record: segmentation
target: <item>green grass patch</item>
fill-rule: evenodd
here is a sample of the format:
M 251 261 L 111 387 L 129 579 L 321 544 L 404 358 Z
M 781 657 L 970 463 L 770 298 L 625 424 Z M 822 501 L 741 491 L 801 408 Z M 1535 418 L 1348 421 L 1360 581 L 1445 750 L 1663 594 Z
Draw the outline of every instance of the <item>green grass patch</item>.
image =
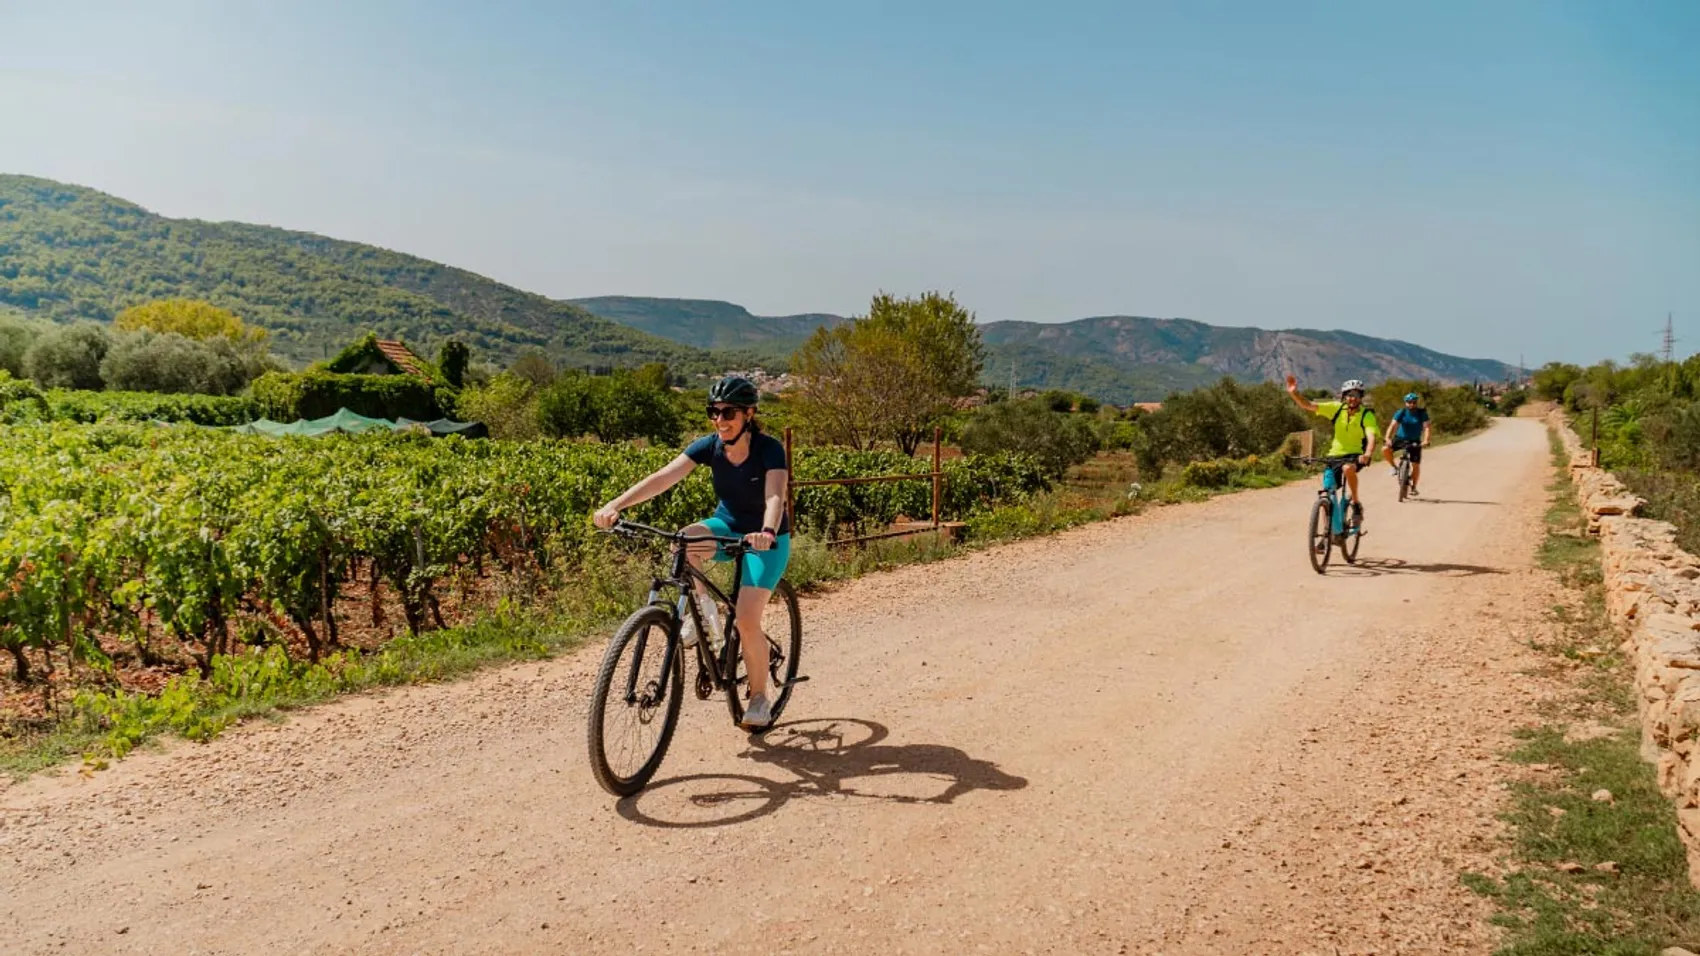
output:
M 1570 675 L 1571 693 L 1543 711 L 1543 724 L 1521 732 L 1509 759 L 1532 769 L 1527 779 L 1512 786 L 1510 807 L 1501 815 L 1509 829 L 1506 875 L 1498 878 L 1478 873 L 1463 874 L 1465 885 L 1499 904 L 1494 922 L 1507 930 L 1502 956 L 1655 956 L 1668 946 L 1700 947 L 1700 895 L 1689 884 L 1685 850 L 1677 834 L 1675 809 L 1656 786 L 1653 770 L 1639 755 L 1640 734 L 1629 665 L 1616 650 L 1617 641 L 1605 614 L 1597 543 L 1585 535 L 1584 519 L 1568 480 L 1568 460 L 1554 433 L 1552 499 L 1539 559 L 1542 566 L 1559 573 L 1567 591 L 1564 603 L 1554 609 L 1555 637 L 1537 648 L 1550 656 L 1555 671 Z M 1593 800 L 1599 790 L 1610 791 L 1611 801 Z

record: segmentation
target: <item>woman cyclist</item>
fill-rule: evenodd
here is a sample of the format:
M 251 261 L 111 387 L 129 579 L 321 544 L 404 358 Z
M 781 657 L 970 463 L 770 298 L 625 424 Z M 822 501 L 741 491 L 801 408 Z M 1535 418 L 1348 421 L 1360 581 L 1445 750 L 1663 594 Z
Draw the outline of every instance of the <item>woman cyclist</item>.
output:
M 709 465 L 719 503 L 713 516 L 682 530 L 687 535 L 741 536 L 752 550 L 744 556 L 741 588 L 735 613 L 751 695 L 741 726 L 757 730 L 771 724 L 771 701 L 777 697 L 777 687 L 770 692 L 768 643 L 762 625 L 762 613 L 787 566 L 790 553 L 790 517 L 786 513 L 787 485 L 786 459 L 782 443 L 761 431 L 754 417 L 759 395 L 756 386 L 746 378 L 729 374 L 710 389 L 707 413 L 716 431 L 693 442 L 670 463 L 632 486 L 595 513 L 593 520 L 597 528 L 612 528 L 622 510 L 656 497 L 681 481 L 698 465 Z M 705 559 L 730 560 L 719 544 L 699 541 L 688 546 L 687 559 L 699 569 Z M 698 585 L 708 627 L 717 632 L 720 627 L 714 605 Z M 698 639 L 695 623 L 687 614 L 681 637 L 688 646 Z

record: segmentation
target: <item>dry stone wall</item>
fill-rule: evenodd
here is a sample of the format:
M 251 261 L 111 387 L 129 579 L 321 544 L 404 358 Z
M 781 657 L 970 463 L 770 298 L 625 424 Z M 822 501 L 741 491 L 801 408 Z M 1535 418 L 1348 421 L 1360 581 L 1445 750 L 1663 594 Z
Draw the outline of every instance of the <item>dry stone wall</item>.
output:
M 1588 518 L 1587 532 L 1600 540 L 1606 604 L 1611 621 L 1626 637 L 1624 648 L 1634 663 L 1643 736 L 1642 755 L 1656 766 L 1659 786 L 1677 804 L 1681 837 L 1687 847 L 1691 882 L 1700 887 L 1700 706 L 1700 560 L 1677 547 L 1675 526 L 1637 516 L 1644 504 L 1611 473 L 1592 465 L 1590 454 L 1562 416 L 1555 412 L 1549 419 L 1562 437 L 1571 462 L 1570 473 L 1580 502 Z

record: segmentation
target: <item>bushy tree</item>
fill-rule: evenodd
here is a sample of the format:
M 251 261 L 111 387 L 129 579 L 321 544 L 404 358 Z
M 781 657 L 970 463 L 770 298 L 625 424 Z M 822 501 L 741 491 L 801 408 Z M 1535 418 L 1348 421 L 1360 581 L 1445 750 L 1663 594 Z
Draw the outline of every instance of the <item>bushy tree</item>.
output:
M 458 389 L 464 387 L 468 368 L 471 358 L 471 350 L 467 345 L 456 339 L 451 338 L 443 343 L 439 352 L 438 366 L 447 384 L 452 388 Z
M 1371 390 L 1370 403 L 1384 432 L 1396 412 L 1403 407 L 1403 396 L 1413 392 L 1419 395 L 1421 406 L 1428 411 L 1433 429 L 1438 434 L 1461 435 L 1486 427 L 1490 416 L 1484 400 L 1475 389 L 1469 386 L 1444 386 L 1431 381 L 1393 379 L 1384 382 Z
M 23 320 L 0 314 L 0 370 L 4 370 L 16 378 L 25 377 L 24 356 L 38 332 L 37 328 Z
M 600 376 L 574 371 L 559 376 L 538 394 L 537 405 L 538 422 L 544 433 L 553 437 L 570 438 L 590 434 L 605 442 L 643 438 L 654 444 L 671 445 L 680 442 L 684 427 L 684 412 L 668 387 L 656 387 L 653 375 L 643 376 L 630 371 L 618 370 L 611 374 Z
M 1560 401 L 1564 399 L 1567 389 L 1582 375 L 1582 369 L 1576 365 L 1558 362 L 1551 362 L 1534 371 L 1531 377 L 1534 393 L 1538 398 L 1549 401 Z
M 1169 462 L 1187 462 L 1219 458 L 1239 458 L 1276 452 L 1288 435 L 1311 428 L 1311 420 L 1293 404 L 1282 388 L 1270 382 L 1246 387 L 1227 377 L 1215 385 L 1169 396 L 1159 410 L 1144 417 L 1140 422 L 1149 440 L 1142 450 L 1141 469 L 1154 470 Z
M 203 300 L 177 298 L 150 302 L 123 310 L 113 322 L 119 331 L 172 333 L 194 340 L 222 338 L 236 344 L 256 344 L 268 337 L 265 329 L 246 325 L 237 315 Z
M 539 387 L 547 386 L 560 374 L 554 364 L 542 350 L 535 348 L 529 348 L 522 351 L 509 368 L 509 372 Z
M 461 391 L 456 404 L 456 412 L 462 419 L 483 422 L 489 430 L 490 436 L 497 439 L 527 440 L 539 437 L 543 434 L 538 411 L 538 388 L 527 379 L 505 372 L 495 376 L 486 384 L 472 386 Z
M 1043 399 L 1030 399 L 985 406 L 971 419 L 964 430 L 961 442 L 962 450 L 969 454 L 991 454 L 1001 452 L 1014 452 L 1032 455 L 1051 476 L 1061 476 L 1069 466 L 1083 462 L 1099 448 L 1099 439 L 1089 418 L 1054 412 Z
M 792 359 L 792 370 L 802 383 L 797 412 L 807 427 L 821 440 L 865 450 L 884 438 L 894 441 L 905 454 L 912 454 L 953 409 L 955 399 L 974 393 L 984 361 L 984 348 L 972 315 L 950 297 L 935 293 L 902 300 L 883 293 L 873 298 L 868 315 L 836 328 L 819 328 Z
M 24 356 L 24 372 L 43 388 L 65 388 L 95 390 L 102 388 L 101 363 L 112 344 L 110 334 L 101 326 L 86 321 L 75 324 L 50 328 L 32 342 Z
M 222 337 L 199 341 L 178 334 L 145 331 L 117 337 L 101 363 L 101 376 L 107 387 L 115 390 L 220 395 L 236 394 L 269 369 L 257 355 Z

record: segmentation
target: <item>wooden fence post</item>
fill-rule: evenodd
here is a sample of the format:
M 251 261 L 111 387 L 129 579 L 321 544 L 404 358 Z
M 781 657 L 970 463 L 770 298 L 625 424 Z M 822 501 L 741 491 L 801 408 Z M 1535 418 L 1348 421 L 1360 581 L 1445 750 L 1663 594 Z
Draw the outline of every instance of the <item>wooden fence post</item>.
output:
M 933 491 L 932 496 L 932 527 L 936 530 L 940 527 L 941 517 L 942 482 L 941 461 L 942 445 L 942 428 L 935 426 L 932 474 Z
M 793 438 L 792 428 L 788 425 L 784 431 L 784 447 L 786 466 L 786 498 L 785 519 L 792 527 L 792 533 L 796 532 L 793 510 L 794 506 Z

